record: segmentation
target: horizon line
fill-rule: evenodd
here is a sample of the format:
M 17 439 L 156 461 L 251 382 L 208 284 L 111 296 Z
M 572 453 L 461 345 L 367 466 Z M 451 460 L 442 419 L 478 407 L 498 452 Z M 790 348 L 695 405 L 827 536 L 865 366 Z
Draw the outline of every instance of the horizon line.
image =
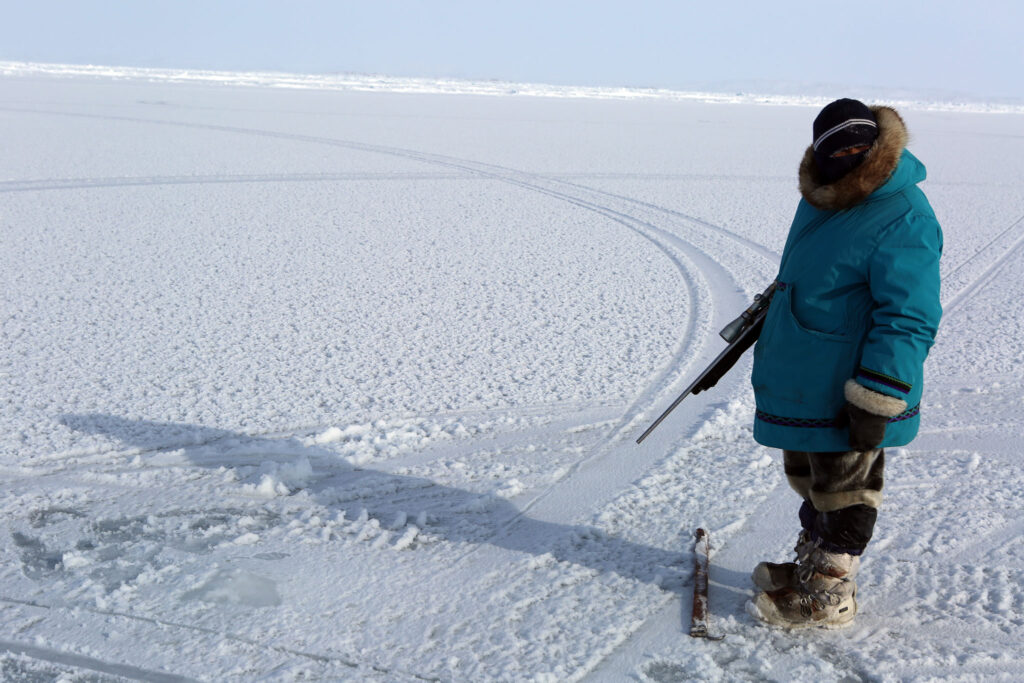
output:
M 483 80 L 441 77 L 416 77 L 346 72 L 302 73 L 273 70 L 252 70 L 244 71 L 165 67 L 145 67 L 0 60 L 0 76 L 85 77 L 172 83 L 199 83 L 217 85 L 404 94 L 430 94 L 537 97 L 574 99 L 686 101 L 719 104 L 748 104 L 786 106 L 822 106 L 836 98 L 810 92 L 791 94 L 774 94 L 766 92 L 719 92 L 712 90 L 680 90 L 656 87 L 559 85 L 487 79 Z M 902 89 L 877 87 L 878 96 L 870 98 L 872 103 L 893 105 L 908 109 L 980 113 L 1024 113 L 1024 103 L 1012 104 L 1005 100 L 984 100 L 965 97 L 957 100 L 917 98 L 908 90 L 909 99 L 886 97 L 884 93 Z M 845 90 L 871 93 L 871 86 L 855 86 Z

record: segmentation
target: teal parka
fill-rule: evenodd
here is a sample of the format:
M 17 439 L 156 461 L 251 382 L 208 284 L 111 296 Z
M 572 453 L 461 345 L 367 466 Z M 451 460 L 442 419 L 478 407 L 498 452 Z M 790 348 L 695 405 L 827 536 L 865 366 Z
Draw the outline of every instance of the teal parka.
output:
M 905 149 L 908 131 L 899 115 L 888 107 L 873 107 L 880 133 L 863 163 L 832 185 L 821 182 L 809 147 L 800 168 L 801 199 L 782 256 L 775 292 L 755 352 L 752 378 L 757 408 L 753 438 L 763 445 L 797 451 L 849 451 L 848 431 L 833 424 L 850 393 L 849 380 L 859 393 L 875 397 L 889 410 L 871 410 L 890 417 L 882 447 L 907 445 L 917 434 L 923 385 L 923 363 L 934 340 L 941 315 L 939 296 L 939 261 L 942 249 L 942 231 L 925 195 L 916 185 L 927 177 L 924 165 Z

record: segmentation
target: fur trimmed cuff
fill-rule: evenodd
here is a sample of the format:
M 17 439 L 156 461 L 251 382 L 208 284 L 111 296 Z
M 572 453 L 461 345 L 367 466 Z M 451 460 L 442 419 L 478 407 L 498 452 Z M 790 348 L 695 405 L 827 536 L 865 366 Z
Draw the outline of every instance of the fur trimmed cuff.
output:
M 895 417 L 907 410 L 908 405 L 904 400 L 877 392 L 862 385 L 851 378 L 845 383 L 844 390 L 845 397 L 848 402 L 864 410 L 876 415 L 887 417 Z

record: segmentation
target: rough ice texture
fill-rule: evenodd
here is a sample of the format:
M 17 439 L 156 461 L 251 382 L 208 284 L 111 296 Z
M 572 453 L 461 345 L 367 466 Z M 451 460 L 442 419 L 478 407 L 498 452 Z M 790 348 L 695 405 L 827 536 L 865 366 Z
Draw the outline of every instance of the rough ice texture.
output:
M 796 536 L 796 506 L 776 455 L 752 443 L 748 360 L 713 390 L 688 400 L 639 448 L 635 436 L 722 347 L 715 334 L 771 279 L 797 197 L 795 172 L 816 108 L 713 104 L 664 98 L 562 99 L 228 87 L 222 79 L 126 79 L 5 67 L 0 108 L 0 464 L 3 468 L 0 601 L 5 623 L 0 669 L 11 678 L 177 675 L 204 680 L 580 680 L 900 680 L 1013 678 L 1020 674 L 1024 603 L 1024 477 L 1019 466 L 1024 262 L 1024 122 L 1020 116 L 909 111 L 912 149 L 930 167 L 926 188 L 946 233 L 943 326 L 929 363 L 921 437 L 891 454 L 880 527 L 861 568 L 858 619 L 847 631 L 791 634 L 764 629 L 746 614 L 750 569 L 760 559 L 784 559 Z M 686 638 L 694 527 L 711 531 L 711 631 L 730 635 L 712 648 Z

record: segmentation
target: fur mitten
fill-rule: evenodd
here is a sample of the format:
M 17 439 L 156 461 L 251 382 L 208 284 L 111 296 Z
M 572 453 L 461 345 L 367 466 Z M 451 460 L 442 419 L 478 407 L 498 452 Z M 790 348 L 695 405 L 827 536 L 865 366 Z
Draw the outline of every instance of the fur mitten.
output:
M 848 380 L 844 388 L 846 402 L 836 419 L 836 427 L 849 427 L 849 444 L 852 450 L 863 451 L 875 449 L 883 442 L 889 418 L 897 416 L 906 410 L 907 405 L 905 401 L 869 389 L 853 380 Z

